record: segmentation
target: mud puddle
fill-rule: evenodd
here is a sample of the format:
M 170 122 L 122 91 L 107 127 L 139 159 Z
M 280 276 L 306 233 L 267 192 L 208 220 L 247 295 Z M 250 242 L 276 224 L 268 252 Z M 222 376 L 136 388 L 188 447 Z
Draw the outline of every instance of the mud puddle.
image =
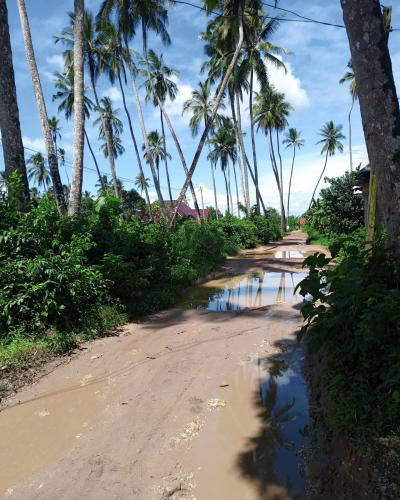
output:
M 191 464 L 195 472 L 196 496 L 199 500 L 211 498 L 228 498 L 232 500 L 256 500 L 265 499 L 284 500 L 305 498 L 305 480 L 303 476 L 304 460 L 303 455 L 308 423 L 308 399 L 307 388 L 302 374 L 303 362 L 303 350 L 294 344 L 285 345 L 286 352 L 263 358 L 257 356 L 249 362 L 243 364 L 234 376 L 226 382 L 219 392 L 218 397 L 225 403 L 224 407 L 214 411 L 202 433 L 201 439 L 196 441 L 191 452 Z
M 185 298 L 178 306 L 185 308 L 196 309 L 200 311 L 236 311 L 248 308 L 256 308 L 279 303 L 288 303 L 293 304 L 302 300 L 301 296 L 294 292 L 296 286 L 306 275 L 306 273 L 274 272 L 265 272 L 237 275 L 229 275 L 219 279 L 210 281 L 202 286 L 192 289 Z
M 280 250 L 275 252 L 253 253 L 247 253 L 243 256 L 246 258 L 253 259 L 285 259 L 283 260 L 292 259 L 304 259 L 315 253 L 307 251 L 300 250 Z
M 58 454 L 78 440 L 85 438 L 85 434 L 90 428 L 93 418 L 105 404 L 110 388 L 106 381 L 96 382 L 90 373 L 80 381 L 80 386 L 59 391 L 30 400 L 23 401 L 1 411 L 0 416 L 0 495 L 5 493 L 12 494 L 14 487 L 19 480 L 25 479 L 51 462 Z

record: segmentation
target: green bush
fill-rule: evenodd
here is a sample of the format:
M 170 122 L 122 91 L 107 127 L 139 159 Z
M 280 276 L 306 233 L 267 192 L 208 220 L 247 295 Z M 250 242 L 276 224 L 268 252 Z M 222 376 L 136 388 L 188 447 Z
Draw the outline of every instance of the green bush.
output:
M 321 190 L 319 198 L 314 203 L 310 209 L 306 212 L 305 217 L 310 228 L 331 238 L 341 235 L 350 235 L 356 230 L 362 226 L 364 221 L 364 212 L 362 196 L 354 191 L 355 177 L 355 173 L 346 172 L 342 177 L 324 179 L 329 182 L 330 186 Z
M 325 361 L 323 378 L 329 391 L 329 402 L 322 410 L 329 425 L 335 431 L 350 434 L 388 435 L 393 432 L 400 433 L 400 287 L 395 268 L 387 257 L 382 239 L 377 240 L 368 251 L 356 240 L 348 239 L 345 245 L 338 245 L 330 250 L 335 257 L 341 251 L 340 263 L 331 270 L 325 266 L 331 261 L 321 254 L 307 258 L 304 264 L 310 268 L 309 276 L 299 284 L 302 295 L 312 294 L 313 300 L 303 306 L 302 313 L 307 322 L 302 332 L 310 337 L 310 347 L 315 350 L 320 349 Z

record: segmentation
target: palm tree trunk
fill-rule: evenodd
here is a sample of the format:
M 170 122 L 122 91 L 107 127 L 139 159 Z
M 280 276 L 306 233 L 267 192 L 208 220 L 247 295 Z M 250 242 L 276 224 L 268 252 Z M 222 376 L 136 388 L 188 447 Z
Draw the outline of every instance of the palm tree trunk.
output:
M 296 150 L 295 145 L 293 148 L 293 155 L 291 169 L 289 183 L 288 189 L 287 208 L 287 220 L 289 220 L 289 214 L 290 200 L 291 188 L 292 178 L 295 160 Z
M 9 193 L 15 194 L 21 206 L 26 205 L 29 201 L 30 196 L 29 189 L 20 124 L 14 72 L 8 20 L 8 13 L 6 0 L 0 0 L 0 111 L 0 127 L 3 150 L 6 179 L 9 179 L 11 173 L 17 172 L 22 183 L 22 190 L 13 192 L 13 188 L 8 184 Z
M 259 184 L 258 175 L 258 169 L 256 152 L 255 137 L 254 128 L 253 105 L 253 85 L 254 71 L 252 67 L 250 74 L 249 102 L 250 122 L 251 131 L 252 151 L 253 155 L 254 175 L 254 182 L 256 189 L 256 200 L 257 212 L 260 213 L 260 200 L 259 189 L 258 182 Z
M 355 98 L 356 97 L 352 96 L 352 102 L 348 117 L 349 127 L 349 146 L 350 166 L 350 172 L 354 171 L 353 170 L 353 164 L 352 145 L 352 132 L 351 117 L 352 111 L 354 106 Z
M 108 159 L 113 182 L 114 191 L 116 196 L 120 198 L 120 192 L 119 185 L 116 173 L 115 161 L 113 151 L 112 136 L 109 124 L 106 121 L 101 113 L 100 114 L 103 128 L 105 136 L 107 151 Z M 94 96 L 97 108 L 101 107 L 97 92 L 96 83 L 93 75 L 91 73 L 91 83 Z
M 58 167 L 58 160 L 55 152 L 45 103 L 39 74 L 37 67 L 33 46 L 28 18 L 25 4 L 25 0 L 17 0 L 17 4 L 21 23 L 26 55 L 32 79 L 34 91 L 39 113 L 42 131 L 44 139 L 53 186 L 56 202 L 59 210 L 62 214 L 66 212 L 66 206 L 63 189 Z
M 246 191 L 245 187 L 243 170 L 242 166 L 240 150 L 240 142 L 238 132 L 237 121 L 234 100 L 234 95 L 230 88 L 229 93 L 229 97 L 231 109 L 232 118 L 234 125 L 235 130 L 235 134 L 237 153 L 239 167 L 241 182 L 242 192 L 245 206 L 247 205 L 246 196 Z
M 237 116 L 237 127 L 239 139 L 242 158 L 243 171 L 244 175 L 244 180 L 246 196 L 246 208 L 247 216 L 251 215 L 250 214 L 250 197 L 249 192 L 248 173 L 246 161 L 246 155 L 244 147 L 243 135 L 242 131 L 241 122 L 241 112 L 240 107 L 239 92 L 235 81 L 235 96 Z
M 248 169 L 254 185 L 255 187 L 256 193 L 258 193 L 259 200 L 263 209 L 264 214 L 265 216 L 267 215 L 267 211 L 261 194 L 259 188 L 257 181 L 256 183 L 255 175 L 253 172 L 246 153 L 246 161 Z
M 221 166 L 224 177 L 226 190 L 227 209 L 227 212 L 230 213 L 229 193 L 229 191 L 227 179 L 226 173 L 225 169 Z
M 83 38 L 84 24 L 84 0 L 74 0 L 74 59 L 73 63 L 74 67 L 74 102 L 73 104 L 74 110 L 73 166 L 68 211 L 71 216 L 75 215 L 79 212 L 81 205 L 83 177 L 84 137 L 85 118 L 84 105 L 84 42 Z
M 238 217 L 240 213 L 239 202 L 239 194 L 238 187 L 237 176 L 235 167 L 235 163 L 233 163 L 233 168 L 235 183 L 236 194 L 237 202 L 237 207 Z
M 312 204 L 314 200 L 314 197 L 315 195 L 320 182 L 323 176 L 327 165 L 328 155 L 328 151 L 327 149 L 326 153 L 324 166 L 320 176 L 316 185 L 310 202 L 309 209 L 310 209 Z
M 231 181 L 230 168 L 228 164 L 228 182 L 229 192 L 230 204 L 232 216 L 234 214 L 232 193 L 231 186 Z
M 162 115 L 165 119 L 170 132 L 173 139 L 184 170 L 187 177 L 188 174 L 188 170 L 185 158 L 184 157 L 183 152 L 176 134 L 172 124 L 160 98 L 159 97 L 152 87 L 151 76 L 148 60 L 147 41 L 147 29 L 144 21 L 142 21 L 143 50 L 144 58 L 145 60 L 148 78 L 152 93 L 155 98 L 160 109 Z M 194 204 L 199 220 L 201 219 L 201 213 L 199 207 L 195 190 L 193 185 L 191 181 L 190 181 L 189 185 L 193 200 Z
M 279 131 L 276 128 L 276 136 L 277 148 L 279 159 L 279 164 L 280 186 L 280 191 L 281 205 L 283 209 L 282 214 L 282 218 L 281 225 L 285 228 L 281 230 L 286 232 L 287 228 L 286 217 L 284 209 L 284 191 L 283 174 L 283 170 L 282 157 L 280 151 Z
M 166 175 L 168 188 L 169 195 L 171 203 L 173 201 L 171 188 L 170 181 L 168 165 L 167 156 L 166 140 L 164 127 L 164 123 L 162 111 L 160 109 L 160 115 L 161 127 L 163 139 L 164 164 L 165 168 Z
M 275 152 L 273 144 L 272 135 L 272 131 L 270 127 L 269 132 L 269 146 L 271 162 L 272 167 L 277 184 L 280 202 L 281 216 L 281 231 L 284 232 L 286 231 L 286 226 L 285 213 L 283 196 L 283 192 L 280 180 L 279 172 L 277 166 Z
M 101 187 L 102 187 L 103 191 L 106 189 L 103 178 L 100 172 L 97 160 L 92 148 L 87 134 L 86 129 L 84 129 L 84 133 L 88 147 L 95 165 L 96 170 L 98 175 Z
M 243 42 L 243 16 L 244 0 L 238 0 L 239 3 L 238 8 L 239 36 L 236 48 L 220 86 L 211 115 L 201 137 L 192 162 L 179 196 L 168 225 L 171 227 L 187 190 L 195 170 L 210 129 L 214 121 L 226 87 L 240 53 Z
M 154 184 L 156 191 L 158 200 L 160 205 L 160 209 L 165 219 L 167 216 L 166 208 L 157 177 L 157 175 L 152 157 L 146 129 L 141 105 L 140 100 L 139 92 L 137 86 L 133 68 L 132 63 L 128 60 L 128 64 L 135 101 L 141 129 L 146 151 L 150 166 Z M 128 51 L 129 49 L 128 43 L 125 39 L 125 45 Z
M 210 160 L 211 171 L 212 175 L 213 189 L 214 195 L 214 199 L 216 214 L 216 219 L 218 220 L 219 217 L 218 212 L 217 192 L 216 188 L 215 175 L 215 168 L 212 162 Z M 210 145 L 208 141 L 208 136 L 207 139 L 209 151 L 210 155 L 211 153 L 211 149 Z M 205 119 L 205 121 L 205 127 L 207 124 Z
M 120 88 L 123 102 L 123 106 L 127 117 L 130 133 L 134 148 L 138 164 L 140 174 L 144 180 L 145 176 L 141 160 L 140 152 L 139 151 L 133 129 L 131 118 L 126 102 L 126 98 L 121 77 L 120 71 L 118 71 L 117 74 Z M 150 217 L 152 220 L 152 213 L 150 200 L 147 185 L 148 184 L 144 183 L 144 187 L 145 195 Z

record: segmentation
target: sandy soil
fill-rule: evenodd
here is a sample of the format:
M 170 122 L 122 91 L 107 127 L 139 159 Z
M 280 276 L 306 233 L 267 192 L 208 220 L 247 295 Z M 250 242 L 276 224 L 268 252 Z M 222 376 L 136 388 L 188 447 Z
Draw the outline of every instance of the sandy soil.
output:
M 261 424 L 253 407 L 251 397 L 256 386 L 255 358 L 276 354 L 282 342 L 292 342 L 301 320 L 297 308 L 291 303 L 252 308 L 232 312 L 203 312 L 178 308 L 158 313 L 142 323 L 125 325 L 118 336 L 98 340 L 82 346 L 80 352 L 33 385 L 25 388 L 9 401 L 0 414 L 0 498 L 37 499 L 160 499 L 165 498 L 249 500 L 263 498 L 290 499 L 281 486 L 271 484 L 269 490 L 261 493 L 257 479 L 250 479 L 237 468 L 237 457 L 247 449 L 249 441 L 258 431 Z M 261 270 L 295 271 L 302 259 L 287 259 L 263 255 L 278 251 L 299 250 L 299 244 L 305 243 L 305 234 L 296 231 L 279 244 L 257 249 L 260 258 L 229 259 L 222 271 L 238 273 Z M 218 430 L 221 425 L 225 429 L 223 441 Z

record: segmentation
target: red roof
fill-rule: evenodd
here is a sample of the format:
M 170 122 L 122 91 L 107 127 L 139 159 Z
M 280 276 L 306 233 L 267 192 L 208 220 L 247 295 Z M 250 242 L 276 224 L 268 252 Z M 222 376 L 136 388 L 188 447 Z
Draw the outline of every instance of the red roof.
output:
M 191 208 L 186 204 L 182 202 L 178 210 L 178 216 L 183 217 L 187 217 L 192 219 L 198 221 L 198 215 L 196 210 Z M 175 207 L 177 202 L 176 200 L 172 200 L 172 202 L 170 201 L 165 201 L 165 205 L 167 209 L 167 210 L 171 210 Z M 200 209 L 200 216 L 206 220 L 208 220 L 209 213 L 209 209 Z

